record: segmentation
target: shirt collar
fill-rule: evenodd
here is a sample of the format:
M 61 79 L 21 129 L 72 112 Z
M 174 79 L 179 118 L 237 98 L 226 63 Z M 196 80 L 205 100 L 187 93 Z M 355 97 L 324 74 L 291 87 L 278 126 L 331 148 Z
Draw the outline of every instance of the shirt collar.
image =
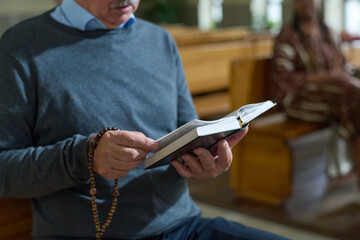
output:
M 77 29 L 84 30 L 89 30 L 106 29 L 106 26 L 104 24 L 88 11 L 81 6 L 73 0 L 64 0 L 61 5 L 60 7 L 65 17 L 72 27 L 79 28 Z M 130 19 L 125 23 L 121 24 L 118 28 L 128 27 L 135 21 L 135 17 L 133 13 Z

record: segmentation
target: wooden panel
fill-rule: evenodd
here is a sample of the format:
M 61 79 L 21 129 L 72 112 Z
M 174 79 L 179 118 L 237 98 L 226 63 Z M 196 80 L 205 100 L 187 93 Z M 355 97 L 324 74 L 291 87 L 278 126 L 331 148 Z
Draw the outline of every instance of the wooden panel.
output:
M 230 83 L 230 66 L 232 61 L 240 57 L 250 57 L 252 53 L 252 47 L 250 42 L 244 41 L 234 41 L 236 42 L 231 42 L 212 44 L 206 44 L 198 46 L 184 47 L 179 49 L 181 57 L 183 62 L 186 79 L 187 79 L 190 91 L 193 94 L 197 94 L 212 91 L 216 91 L 220 89 L 227 89 Z
M 233 61 L 231 66 L 231 75 L 230 92 L 231 100 L 234 110 L 239 106 L 247 104 L 256 102 L 260 102 L 266 100 L 266 67 L 269 63 L 270 60 L 268 58 L 258 59 L 250 58 L 252 59 L 241 59 Z
M 226 92 L 222 92 L 210 94 L 203 95 L 194 97 L 193 99 L 196 110 L 201 120 L 202 119 L 215 118 L 219 116 L 221 116 L 220 117 L 230 112 L 231 109 L 229 95 L 227 91 Z
M 274 39 L 272 38 L 267 38 L 265 39 L 259 39 L 254 41 L 254 46 L 253 53 L 255 58 L 261 58 L 268 57 L 273 55 Z
M 167 29 L 173 37 L 179 47 L 196 45 L 212 43 L 232 41 L 241 40 L 247 38 L 250 34 L 249 30 L 245 27 L 237 27 L 216 29 L 209 31 L 202 31 L 197 27 L 192 27 L 180 25 L 163 25 L 163 27 Z
M 249 102 L 254 99 L 258 100 L 264 93 L 256 89 L 249 92 L 247 87 L 242 86 L 234 88 L 230 86 L 231 70 L 231 63 L 237 59 L 250 59 L 259 56 L 266 56 L 270 54 L 270 48 L 272 48 L 272 36 L 250 36 L 240 41 L 235 41 L 232 39 L 239 39 L 238 29 L 226 31 L 226 34 L 222 35 L 218 32 L 204 33 L 200 34 L 204 40 L 202 44 L 184 45 L 180 46 L 179 50 L 182 60 L 186 77 L 190 91 L 193 96 L 194 101 L 198 114 L 202 118 L 216 118 L 229 112 L 232 108 L 236 108 Z M 231 107 L 230 98 L 224 95 L 219 95 L 218 92 L 229 91 L 230 88 L 237 89 L 237 95 L 241 98 L 246 98 L 248 101 L 238 101 L 235 107 Z M 243 80 L 238 84 L 245 84 L 250 83 L 249 79 L 263 72 L 254 70 L 259 68 L 257 61 L 254 61 L 250 68 L 254 69 L 253 73 L 248 69 L 238 70 L 249 75 Z M 198 33 L 194 33 L 195 29 L 187 29 L 186 31 L 182 28 L 177 29 L 175 28 L 170 31 L 175 35 L 178 42 L 182 31 L 184 38 L 195 38 Z M 259 75 L 258 80 L 264 79 L 263 75 Z M 222 42 L 216 42 L 221 39 Z M 253 98 L 249 99 L 250 95 Z
M 353 41 L 355 42 L 347 43 L 349 42 L 342 43 L 342 51 L 347 61 L 349 62 L 355 67 L 359 69 L 360 67 L 360 41 Z
M 240 144 L 236 153 L 238 157 L 234 158 L 234 162 L 231 171 L 232 184 L 239 196 L 259 201 L 276 205 L 281 205 L 286 198 L 291 194 L 291 153 L 284 142 L 280 139 L 251 132 L 253 133 L 245 137 Z
M 16 199 L 0 198 L 0 239 L 6 239 L 27 240 L 31 239 L 32 219 L 31 208 L 29 200 L 20 199 Z

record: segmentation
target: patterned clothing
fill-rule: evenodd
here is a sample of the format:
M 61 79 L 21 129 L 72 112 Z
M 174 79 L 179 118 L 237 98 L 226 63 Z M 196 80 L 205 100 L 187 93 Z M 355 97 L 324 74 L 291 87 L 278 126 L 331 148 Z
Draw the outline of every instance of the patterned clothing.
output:
M 338 122 L 340 126 L 339 130 L 344 137 L 351 138 L 360 135 L 360 82 L 347 71 L 345 58 L 342 54 L 340 49 L 329 29 L 325 27 L 323 34 L 319 38 L 299 33 L 292 24 L 284 26 L 282 30 L 275 40 L 274 54 L 271 65 L 270 74 L 271 83 L 269 86 L 270 97 L 281 105 L 289 116 L 307 121 L 316 122 L 328 122 L 334 120 Z M 330 75 L 319 82 L 309 81 L 309 74 L 321 74 L 321 73 Z M 329 73 L 334 69 L 338 69 L 343 72 L 342 77 Z

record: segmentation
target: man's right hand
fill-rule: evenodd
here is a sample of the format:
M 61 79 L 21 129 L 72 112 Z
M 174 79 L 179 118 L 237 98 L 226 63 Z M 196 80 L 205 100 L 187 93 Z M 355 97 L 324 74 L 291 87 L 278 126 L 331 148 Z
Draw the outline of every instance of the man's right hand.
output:
M 148 153 L 157 149 L 159 144 L 154 140 L 145 136 L 145 135 L 139 132 L 125 131 L 116 130 L 118 131 L 108 131 L 103 135 L 99 141 L 94 153 L 94 170 L 97 174 L 105 177 L 109 179 L 114 179 L 126 176 L 129 171 L 139 166 L 145 159 Z M 93 135 L 91 142 L 95 137 Z

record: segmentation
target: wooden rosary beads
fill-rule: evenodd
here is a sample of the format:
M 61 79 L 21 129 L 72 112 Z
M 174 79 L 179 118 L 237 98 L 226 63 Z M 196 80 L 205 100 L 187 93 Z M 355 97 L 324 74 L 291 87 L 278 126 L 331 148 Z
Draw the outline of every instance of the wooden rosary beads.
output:
M 92 209 L 94 220 L 96 232 L 96 239 L 99 240 L 102 238 L 104 233 L 106 229 L 110 224 L 114 213 L 116 209 L 119 193 L 118 188 L 118 179 L 114 179 L 114 183 L 112 195 L 113 199 L 112 200 L 112 204 L 105 222 L 103 225 L 100 224 L 99 215 L 96 202 L 96 194 L 97 192 L 95 182 L 95 174 L 93 169 L 94 159 L 94 151 L 97 146 L 100 139 L 107 131 L 115 131 L 119 129 L 112 127 L 108 127 L 99 132 L 94 139 L 89 145 L 88 154 L 88 164 L 90 175 L 90 192 Z

